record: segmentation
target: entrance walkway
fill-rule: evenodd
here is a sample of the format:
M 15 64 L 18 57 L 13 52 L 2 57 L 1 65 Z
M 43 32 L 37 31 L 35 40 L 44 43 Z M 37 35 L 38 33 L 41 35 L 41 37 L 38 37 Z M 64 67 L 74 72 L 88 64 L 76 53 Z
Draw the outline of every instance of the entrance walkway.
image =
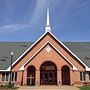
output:
M 16 90 L 81 90 L 79 88 L 72 86 L 23 86 L 18 89 Z

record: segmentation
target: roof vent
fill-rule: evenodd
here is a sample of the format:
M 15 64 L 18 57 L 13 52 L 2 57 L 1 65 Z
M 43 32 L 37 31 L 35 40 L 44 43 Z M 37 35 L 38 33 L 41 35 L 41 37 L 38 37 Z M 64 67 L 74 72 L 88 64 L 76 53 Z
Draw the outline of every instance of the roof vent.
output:
M 6 56 L 1 58 L 7 58 L 5 59 L 9 58 Z
M 18 46 L 25 47 L 29 47 L 26 45 L 20 45 Z
M 83 59 L 90 60 L 90 57 L 86 57 Z
M 6 61 L 6 59 L 2 59 L 4 58 L 0 59 L 2 61 Z

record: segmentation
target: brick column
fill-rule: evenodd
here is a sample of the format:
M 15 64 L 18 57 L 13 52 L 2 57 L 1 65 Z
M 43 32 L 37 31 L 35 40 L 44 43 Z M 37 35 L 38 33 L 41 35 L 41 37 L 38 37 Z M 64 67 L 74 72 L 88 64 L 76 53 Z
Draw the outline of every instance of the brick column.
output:
M 70 70 L 70 85 L 73 85 L 74 81 L 73 83 L 73 78 L 74 74 L 73 76 L 73 72 L 74 71 Z
M 58 70 L 57 73 L 57 85 L 62 85 L 61 73 L 61 70 Z
M 22 75 L 22 71 L 18 71 L 17 74 L 17 81 L 19 85 L 21 85 Z M 21 77 L 21 78 L 20 79 L 20 77 Z
M 26 69 L 23 73 L 23 85 L 27 85 L 27 72 Z
M 38 70 L 36 70 L 36 76 L 35 83 L 36 85 L 40 85 L 40 71 Z

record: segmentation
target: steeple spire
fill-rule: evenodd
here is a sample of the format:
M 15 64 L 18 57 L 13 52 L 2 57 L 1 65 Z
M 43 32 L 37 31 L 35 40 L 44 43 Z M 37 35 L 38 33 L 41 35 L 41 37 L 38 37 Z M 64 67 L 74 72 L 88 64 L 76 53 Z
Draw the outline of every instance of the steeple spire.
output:
M 47 0 L 47 20 L 45 30 L 45 32 L 50 32 L 51 31 L 50 20 L 50 16 L 49 12 L 50 14 L 49 9 L 49 4 Z

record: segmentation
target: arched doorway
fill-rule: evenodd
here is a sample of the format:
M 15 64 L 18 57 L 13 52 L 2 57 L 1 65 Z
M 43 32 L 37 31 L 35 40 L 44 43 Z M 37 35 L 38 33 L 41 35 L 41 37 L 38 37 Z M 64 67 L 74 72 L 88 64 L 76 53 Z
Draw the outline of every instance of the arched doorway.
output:
M 55 64 L 52 62 L 49 61 L 45 62 L 41 65 L 40 70 L 40 84 L 43 85 L 57 85 L 57 68 Z
M 70 68 L 69 67 L 65 65 L 66 66 L 63 66 L 61 70 L 62 74 L 62 85 L 70 85 Z
M 27 85 L 34 86 L 35 84 L 35 76 L 36 70 L 34 66 L 29 66 L 27 69 Z

